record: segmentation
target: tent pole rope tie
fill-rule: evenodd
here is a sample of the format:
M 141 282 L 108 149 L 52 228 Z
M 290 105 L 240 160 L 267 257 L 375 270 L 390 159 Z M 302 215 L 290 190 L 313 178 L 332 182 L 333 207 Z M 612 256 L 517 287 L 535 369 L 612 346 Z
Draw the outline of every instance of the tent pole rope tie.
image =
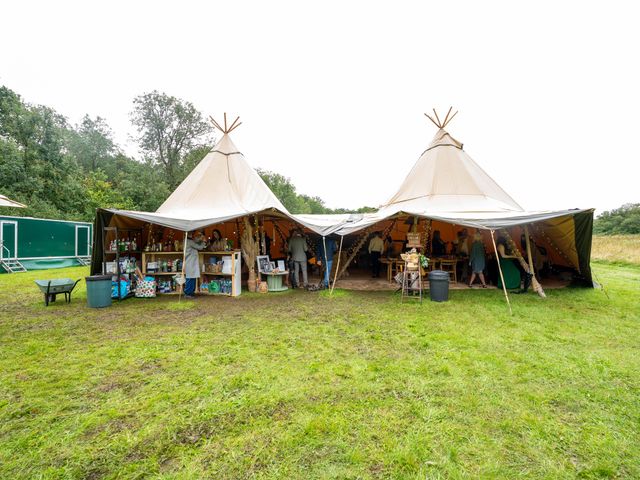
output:
M 504 295 L 507 302 L 510 314 L 513 316 L 513 312 L 511 306 L 505 283 L 503 274 L 500 263 L 500 258 L 495 241 L 494 236 L 494 230 L 490 230 L 491 237 L 498 266 L 500 277 L 501 278 Z

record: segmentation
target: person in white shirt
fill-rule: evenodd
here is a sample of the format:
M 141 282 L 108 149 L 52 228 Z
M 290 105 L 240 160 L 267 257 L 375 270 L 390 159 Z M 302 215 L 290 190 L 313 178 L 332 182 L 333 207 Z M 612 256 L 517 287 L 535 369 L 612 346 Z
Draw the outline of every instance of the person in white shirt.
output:
M 382 240 L 380 232 L 375 232 L 369 243 L 368 251 L 371 257 L 372 265 L 372 277 L 377 279 L 380 275 L 380 258 L 384 250 L 384 241 Z

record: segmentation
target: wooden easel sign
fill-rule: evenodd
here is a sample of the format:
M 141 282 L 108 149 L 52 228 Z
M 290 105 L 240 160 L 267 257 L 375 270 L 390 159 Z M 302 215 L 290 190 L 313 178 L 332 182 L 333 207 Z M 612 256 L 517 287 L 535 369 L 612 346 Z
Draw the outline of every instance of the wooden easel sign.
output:
M 422 247 L 421 238 L 421 234 L 419 233 L 407 233 L 407 247 L 410 248 L 418 248 Z

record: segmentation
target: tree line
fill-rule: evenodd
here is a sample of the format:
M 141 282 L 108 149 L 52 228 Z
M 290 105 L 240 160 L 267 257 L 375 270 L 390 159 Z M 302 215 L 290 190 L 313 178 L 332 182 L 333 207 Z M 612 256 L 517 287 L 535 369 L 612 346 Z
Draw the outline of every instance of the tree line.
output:
M 4 86 L 0 86 L 0 193 L 27 205 L 25 209 L 0 209 L 0 214 L 92 221 L 97 207 L 150 211 L 155 211 L 175 188 L 209 151 L 215 143 L 213 128 L 198 109 L 190 102 L 156 91 L 139 95 L 133 100 L 131 122 L 140 151 L 140 158 L 128 156 L 114 140 L 113 133 L 104 118 L 85 115 L 79 124 L 73 125 L 65 117 L 50 107 L 28 103 L 19 94 Z M 322 199 L 298 193 L 289 178 L 274 172 L 258 170 L 261 176 L 287 209 L 293 213 L 341 213 L 375 211 L 368 206 L 355 210 L 327 208 Z
M 594 233 L 603 235 L 626 234 L 640 234 L 640 203 L 632 204 L 624 204 L 619 208 L 604 212 L 595 219 L 594 224 Z

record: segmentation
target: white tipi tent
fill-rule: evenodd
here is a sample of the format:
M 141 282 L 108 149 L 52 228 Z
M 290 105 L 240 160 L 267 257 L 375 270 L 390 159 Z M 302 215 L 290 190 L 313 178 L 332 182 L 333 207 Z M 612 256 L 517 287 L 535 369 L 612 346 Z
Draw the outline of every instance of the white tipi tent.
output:
M 489 214 L 520 213 L 524 212 L 521 206 L 510 196 L 463 150 L 463 145 L 444 130 L 453 117 L 448 114 L 442 122 L 427 115 L 439 129 L 431 143 L 419 158 L 398 190 L 382 208 L 380 213 L 386 215 L 400 211 L 417 215 L 456 217 L 460 214 L 485 216 Z
M 243 155 L 236 147 L 226 132 L 219 141 L 157 210 L 156 213 L 166 216 L 191 220 L 236 217 L 271 209 L 276 209 L 284 213 L 289 213 L 253 168 L 248 164 Z
M 225 113 L 224 127 L 211 118 L 212 123 L 224 134 L 220 140 L 155 212 L 146 212 L 109 209 L 99 209 L 98 214 L 106 213 L 105 224 L 112 223 L 111 215 L 128 218 L 172 228 L 187 232 L 248 215 L 263 213 L 296 221 L 272 192 L 259 175 L 249 164 L 230 138 L 229 133 L 242 124 L 237 117 L 231 125 L 227 125 Z

